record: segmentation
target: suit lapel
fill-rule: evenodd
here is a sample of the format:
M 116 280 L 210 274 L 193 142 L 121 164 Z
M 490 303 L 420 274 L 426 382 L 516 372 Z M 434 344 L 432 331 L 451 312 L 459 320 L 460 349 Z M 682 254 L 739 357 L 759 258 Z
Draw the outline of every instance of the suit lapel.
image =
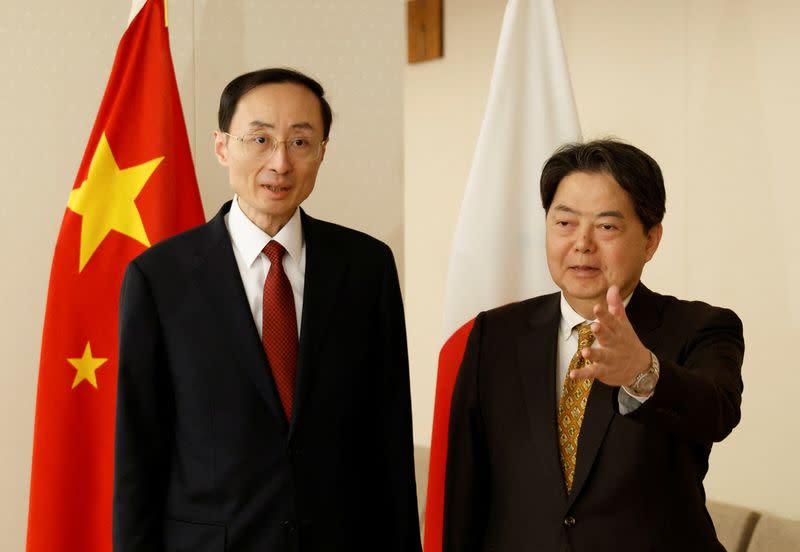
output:
M 626 313 L 639 338 L 648 349 L 655 350 L 662 334 L 656 330 L 663 322 L 663 303 L 661 296 L 651 291 L 644 284 L 639 283 L 629 304 Z
M 206 249 L 199 252 L 198 266 L 195 272 L 195 279 L 202 292 L 217 315 L 221 334 L 230 344 L 229 348 L 252 381 L 274 416 L 286 424 L 285 418 L 261 341 L 252 317 L 234 255 L 229 234 L 223 218 L 231 206 L 229 201 L 207 225 L 211 239 Z
M 309 216 L 301 208 L 304 238 L 306 246 L 306 266 L 298 357 L 297 373 L 294 402 L 289 438 L 293 436 L 295 428 L 311 393 L 315 378 L 313 372 L 321 364 L 313 361 L 317 349 L 323 341 L 338 297 L 337 291 L 346 274 L 346 265 L 343 245 L 332 239 L 323 224 Z
M 517 360 L 533 442 L 533 447 L 539 457 L 539 464 L 546 473 L 547 480 L 555 482 L 551 489 L 559 501 L 566 501 L 566 494 L 560 464 L 558 442 L 556 392 L 556 357 L 558 334 L 558 326 L 560 318 L 559 302 L 560 294 L 556 293 L 545 298 L 545 303 L 536 308 L 529 322 L 527 332 L 520 337 L 517 353 Z
M 614 414 L 613 402 L 615 395 L 613 388 L 595 380 L 591 388 L 579 437 L 576 464 L 572 490 L 570 494 L 570 505 L 576 499 L 587 478 Z
M 588 399 L 583 423 L 580 431 L 576 464 L 576 468 L 570 500 L 570 506 L 579 494 L 588 477 L 600 447 L 616 410 L 614 404 L 617 399 L 618 388 L 613 388 L 595 380 Z M 638 336 L 644 345 L 652 350 L 657 344 L 659 333 L 652 331 L 660 325 L 661 313 L 658 307 L 657 296 L 640 283 L 637 287 L 626 310 L 626 314 Z

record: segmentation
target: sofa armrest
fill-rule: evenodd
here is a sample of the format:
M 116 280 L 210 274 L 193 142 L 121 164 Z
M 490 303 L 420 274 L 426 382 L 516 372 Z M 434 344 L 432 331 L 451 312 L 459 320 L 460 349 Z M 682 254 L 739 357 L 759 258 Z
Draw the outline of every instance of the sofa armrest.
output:
M 728 552 L 748 552 L 748 547 L 760 514 L 748 508 L 709 500 L 707 506 L 716 530 L 718 538 Z
M 756 524 L 749 547 L 747 552 L 800 552 L 800 520 L 792 520 L 765 514 L 760 517 Z

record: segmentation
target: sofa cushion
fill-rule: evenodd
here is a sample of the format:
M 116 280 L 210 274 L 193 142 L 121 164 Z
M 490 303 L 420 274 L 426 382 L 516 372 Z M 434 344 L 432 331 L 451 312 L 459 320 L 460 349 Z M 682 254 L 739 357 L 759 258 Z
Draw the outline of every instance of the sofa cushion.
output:
M 728 552 L 746 552 L 755 526 L 760 514 L 747 508 L 726 503 L 717 502 L 708 500 L 707 507 L 714 523 L 718 538 Z
M 800 520 L 791 520 L 765 514 L 758 520 L 753 533 L 748 552 L 800 552 Z

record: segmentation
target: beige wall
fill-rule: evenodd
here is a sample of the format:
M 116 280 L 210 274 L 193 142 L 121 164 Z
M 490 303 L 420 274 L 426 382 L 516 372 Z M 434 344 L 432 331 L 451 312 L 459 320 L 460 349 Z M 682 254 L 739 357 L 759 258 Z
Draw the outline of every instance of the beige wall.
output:
M 0 79 L 0 107 L 5 128 L 0 153 L 2 180 L 0 191 L 0 245 L 3 255 L 0 291 L 0 350 L 3 356 L 0 395 L 0 497 L 0 550 L 24 550 L 36 377 L 46 292 L 54 245 L 70 189 L 75 177 L 115 52 L 116 42 L 128 16 L 127 8 L 108 2 L 77 1 L 70 3 L 51 2 L 37 8 L 28 3 L 4 2 L 0 8 L 0 66 L 4 77 Z M 91 28 L 92 36 L 77 30 Z
M 414 413 L 414 434 L 416 444 L 430 444 L 437 360 L 442 334 L 444 289 L 452 236 L 482 119 L 505 2 L 480 0 L 448 0 L 445 11 L 445 55 L 443 59 L 407 66 L 405 73 L 405 201 L 406 209 L 405 242 L 406 251 L 405 300 Z
M 676 0 L 669 2 L 630 0 L 556 0 L 584 134 L 591 137 L 613 133 L 643 146 L 661 162 L 669 187 L 665 240 L 644 277 L 654 289 L 734 307 L 744 320 L 747 344 L 743 422 L 730 438 L 714 450 L 707 486 L 710 496 L 800 517 L 800 478 L 793 469 L 800 445 L 789 408 L 800 379 L 782 344 L 800 335 L 800 250 L 791 220 L 800 196 L 791 167 L 800 120 L 797 97 L 800 7 L 792 0 Z M 257 1 L 170 2 L 173 54 L 207 214 L 211 216 L 229 195 L 224 172 L 214 165 L 210 140 L 220 88 L 237 72 L 272 64 L 292 65 L 312 73 L 326 85 L 335 110 L 333 140 L 308 211 L 373 233 L 392 244 L 404 275 L 415 413 L 415 441 L 429 442 L 436 363 L 441 334 L 441 303 L 451 237 L 482 115 L 504 4 L 501 0 L 447 0 L 445 14 L 446 58 L 403 69 L 403 3 L 398 0 L 299 1 L 266 5 Z M 53 247 L 66 202 L 127 15 L 127 2 L 51 1 L 35 4 L 4 2 L 0 8 L 0 106 L 5 127 L 0 157 L 4 185 L 0 189 L 0 243 L 4 256 L 0 294 L 0 348 L 4 355 L 4 384 L 0 389 L 0 549 L 23 550 L 36 376 L 45 295 Z
M 65 2 L 49 0 L 37 3 L 3 2 L 0 8 L 0 100 L 4 125 L 0 155 L 3 185 L 0 189 L 0 249 L 3 253 L 0 293 L 0 347 L 3 357 L 0 394 L 0 550 L 24 550 L 36 380 L 45 298 L 53 248 L 70 190 L 102 95 L 117 45 L 128 19 L 129 1 L 88 0 Z M 402 68 L 405 62 L 404 5 L 400 0 L 376 2 L 372 0 L 271 2 L 194 0 L 170 2 L 170 29 L 173 57 L 207 216 L 212 216 L 230 195 L 226 174 L 212 157 L 211 131 L 215 128 L 218 97 L 224 84 L 240 72 L 271 65 L 290 65 L 305 71 L 322 80 L 334 109 L 332 140 L 313 195 L 305 205 L 311 214 L 366 231 L 388 242 L 396 253 L 402 274 L 403 232 Z
M 795 168 L 796 133 L 800 125 L 800 74 L 798 70 L 800 5 L 788 0 L 677 0 L 670 2 L 631 0 L 555 0 L 583 131 L 586 138 L 615 135 L 643 147 L 659 161 L 667 178 L 668 200 L 664 239 L 654 261 L 647 268 L 643 279 L 656 290 L 731 307 L 743 318 L 747 348 L 744 369 L 743 421 L 730 438 L 714 448 L 706 484 L 709 496 L 800 518 L 800 480 L 796 468 L 800 445 L 792 404 L 800 382 L 800 372 L 790 358 L 790 347 L 800 336 L 800 252 L 793 215 L 800 201 Z M 481 119 L 505 1 L 451 0 L 447 1 L 444 60 L 406 67 L 406 189 L 406 303 L 411 349 L 416 442 L 429 443 L 437 356 L 441 341 L 442 294 L 453 229 Z
M 331 2 L 324 0 L 302 0 L 291 2 L 225 1 L 195 0 L 194 29 L 196 140 L 196 161 L 207 216 L 212 216 L 230 195 L 226 174 L 211 155 L 211 134 L 215 127 L 219 93 L 232 76 L 258 67 L 288 65 L 309 73 L 323 84 L 334 112 L 331 139 L 315 190 L 304 206 L 314 216 L 366 231 L 389 243 L 401 264 L 403 249 L 402 84 L 405 49 L 404 4 L 399 0 L 384 1 L 358 0 Z

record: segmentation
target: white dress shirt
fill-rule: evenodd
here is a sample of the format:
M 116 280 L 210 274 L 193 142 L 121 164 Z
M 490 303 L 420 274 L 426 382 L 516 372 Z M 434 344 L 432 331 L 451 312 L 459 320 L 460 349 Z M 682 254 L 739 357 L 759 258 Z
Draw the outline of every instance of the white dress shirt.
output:
M 262 335 L 263 288 L 271 263 L 262 251 L 269 241 L 275 240 L 287 250 L 282 259 L 282 265 L 293 292 L 297 323 L 298 337 L 301 326 L 306 260 L 306 250 L 299 207 L 295 211 L 293 216 L 275 236 L 271 237 L 247 218 L 237 203 L 239 198 L 235 195 L 229 212 L 225 217 L 225 222 L 232 241 L 234 254 L 250 308 L 259 335 Z
M 557 377 L 557 405 L 563 394 L 563 387 L 570 363 L 578 348 L 578 332 L 576 327 L 585 323 L 592 324 L 595 320 L 586 320 L 573 309 L 566 300 L 562 292 L 560 302 L 561 318 L 559 327 L 557 361 L 558 370 Z M 620 413 L 624 415 L 634 411 L 649 398 L 630 395 L 624 388 L 620 387 L 618 399 Z M 632 293 L 622 301 L 626 308 L 632 295 Z M 591 347 L 596 347 L 598 342 L 594 341 Z

